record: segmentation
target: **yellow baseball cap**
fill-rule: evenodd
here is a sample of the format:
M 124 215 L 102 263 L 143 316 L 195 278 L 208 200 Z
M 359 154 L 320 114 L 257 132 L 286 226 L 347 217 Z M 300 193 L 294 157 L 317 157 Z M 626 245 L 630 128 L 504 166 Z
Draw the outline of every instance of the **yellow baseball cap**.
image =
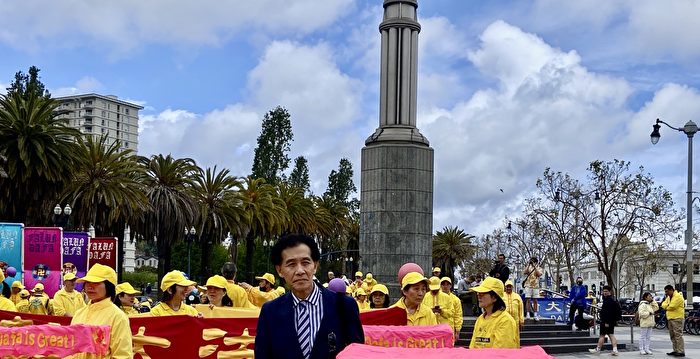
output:
M 447 281 L 448 282 L 451 284 L 452 284 L 452 282 L 450 278 L 448 277 L 443 277 L 440 279 L 440 283 Z
M 350 286 L 346 286 L 346 292 L 347 294 L 351 294 L 352 296 L 353 292 Z
M 41 283 L 36 283 L 31 291 L 36 292 L 44 291 L 44 285 Z
M 20 297 L 23 298 L 28 298 L 30 295 L 29 291 L 26 289 L 22 289 L 20 292 Z
M 434 267 L 432 271 L 432 272 L 436 272 L 441 273 L 441 268 L 439 267 Z
M 429 290 L 433 291 L 434 290 L 439 290 L 440 288 L 440 284 L 441 282 L 439 277 L 434 276 L 429 279 Z
M 389 293 L 388 289 L 385 285 L 381 284 L 378 284 L 373 287 L 371 293 L 369 294 L 373 294 L 375 292 L 380 292 L 385 294 L 386 295 L 390 294 Z
M 486 277 L 480 285 L 472 288 L 469 290 L 479 293 L 487 293 L 493 291 L 502 299 L 504 295 L 504 285 L 502 281 L 493 277 Z
M 505 282 L 504 287 L 507 286 L 514 286 L 513 282 L 511 282 L 513 281 L 509 279 Z
M 355 277 L 363 277 L 363 273 L 359 271 L 358 270 L 355 274 Z
M 275 278 L 273 274 L 269 273 L 266 273 L 261 276 L 257 277 L 254 278 L 257 280 L 265 280 L 269 282 L 270 284 L 274 285 L 275 283 Z
M 124 293 L 132 295 L 139 294 L 142 292 L 135 290 L 131 284 L 127 282 L 125 282 L 116 286 L 116 294 Z
M 111 283 L 116 286 L 117 284 L 117 275 L 114 269 L 110 267 L 98 263 L 93 265 L 84 277 L 77 279 L 78 283 L 86 282 L 97 283 L 105 281 L 109 281 Z
M 359 296 L 362 295 L 366 296 L 367 294 L 365 290 L 361 288 L 355 291 L 355 296 Z
M 196 282 L 187 279 L 181 271 L 177 270 L 172 271 L 167 273 L 163 278 L 161 282 L 161 286 L 160 287 L 162 291 L 165 291 L 173 285 L 183 286 L 188 287 L 192 285 L 196 285 Z
M 224 277 L 220 275 L 215 275 L 207 279 L 205 286 L 206 287 L 214 287 L 222 289 L 226 289 L 228 283 Z
M 63 274 L 63 281 L 77 280 L 76 279 L 76 277 L 74 273 L 70 272 Z
M 365 282 L 369 283 L 373 281 L 373 275 L 371 273 L 367 273 L 365 278 Z
M 402 288 L 406 288 L 406 286 L 416 284 L 422 282 L 424 282 L 428 286 L 429 282 L 427 278 L 426 278 L 421 274 L 417 272 L 411 272 L 406 274 L 403 278 L 402 283 Z
M 25 289 L 25 288 L 20 281 L 14 281 L 12 284 L 12 288 L 16 288 Z

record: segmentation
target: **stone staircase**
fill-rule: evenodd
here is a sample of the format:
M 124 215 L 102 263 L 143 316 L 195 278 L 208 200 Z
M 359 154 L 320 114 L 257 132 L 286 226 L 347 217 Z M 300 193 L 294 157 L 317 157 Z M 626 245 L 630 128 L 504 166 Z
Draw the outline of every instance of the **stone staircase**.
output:
M 527 346 L 540 345 L 548 354 L 553 354 L 583 352 L 595 347 L 598 339 L 597 335 L 593 336 L 590 331 L 572 331 L 569 326 L 562 324 L 556 324 L 553 319 L 542 319 L 537 322 L 531 319 L 526 319 L 524 329 L 520 334 L 520 340 L 521 346 Z M 476 317 L 465 317 L 463 326 L 458 340 L 455 346 L 468 347 L 471 339 Z M 624 343 L 618 343 L 618 350 L 624 350 L 626 346 Z M 611 350 L 611 344 L 606 342 L 604 349 Z

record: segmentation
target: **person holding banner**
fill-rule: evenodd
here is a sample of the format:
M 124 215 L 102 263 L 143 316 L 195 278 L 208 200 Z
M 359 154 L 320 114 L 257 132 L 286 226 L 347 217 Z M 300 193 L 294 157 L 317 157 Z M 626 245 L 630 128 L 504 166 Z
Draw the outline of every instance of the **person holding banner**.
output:
M 116 286 L 115 293 L 116 291 L 116 296 L 114 300 L 114 304 L 122 310 L 127 316 L 131 316 L 136 315 L 140 313 L 135 307 L 134 300 L 136 294 L 140 294 L 141 292 L 135 290 L 131 284 L 127 282 L 125 282 Z
M 9 311 L 16 311 L 16 307 L 15 305 L 10 299 L 5 297 L 4 295 L 0 294 L 0 310 Z M 4 284 L 5 277 L 2 271 L 0 271 L 0 284 L 1 282 L 3 286 L 8 286 L 5 282 Z
M 210 308 L 215 307 L 233 307 L 233 302 L 227 294 L 226 287 L 227 289 L 228 284 L 226 280 L 223 276 L 218 275 L 214 275 L 208 279 L 205 286 L 206 288 L 206 294 L 208 302 Z
M 506 310 L 506 305 L 504 299 L 504 283 L 500 280 L 493 277 L 487 277 L 480 285 L 470 289 L 477 293 L 479 306 L 484 312 L 477 318 L 469 348 L 472 349 L 495 348 L 519 348 L 517 323 L 513 318 Z
M 78 310 L 86 305 L 82 294 L 74 289 L 77 278 L 74 273 L 69 272 L 63 275 L 63 279 L 64 287 L 55 293 L 53 301 L 56 316 L 67 316 L 72 317 Z
M 177 270 L 173 270 L 165 275 L 162 280 L 160 287 L 163 292 L 160 303 L 152 308 L 150 312 L 153 316 L 189 315 L 191 316 L 202 317 L 202 314 L 192 307 L 184 303 L 185 293 L 188 287 L 196 284 L 196 282 L 186 279 L 182 272 Z
M 427 291 L 429 281 L 421 274 L 417 272 L 410 272 L 405 275 L 402 280 L 402 298 L 391 307 L 398 307 L 404 309 L 407 314 L 407 325 L 412 326 L 421 326 L 438 325 L 437 320 L 435 315 L 430 306 L 423 305 L 423 300 Z
M 70 324 L 110 325 L 110 334 L 109 351 L 104 358 L 123 359 L 133 359 L 132 336 L 128 318 L 113 302 L 116 295 L 117 275 L 113 268 L 97 263 L 93 265 L 84 277 L 78 279 L 77 283 L 85 283 L 84 289 L 89 299 L 88 305 L 78 310 L 72 319 Z M 95 358 L 92 354 L 80 353 L 69 358 L 82 359 Z

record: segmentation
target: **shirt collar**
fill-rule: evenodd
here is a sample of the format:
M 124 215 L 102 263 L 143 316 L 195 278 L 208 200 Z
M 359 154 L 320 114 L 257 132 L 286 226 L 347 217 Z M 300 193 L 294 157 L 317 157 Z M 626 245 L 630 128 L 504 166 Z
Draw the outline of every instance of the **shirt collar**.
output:
M 315 306 L 319 303 L 321 295 L 320 294 L 320 290 L 316 285 L 314 282 L 312 291 L 308 298 L 304 300 L 300 299 L 293 294 L 295 293 L 292 293 L 292 295 L 294 307 L 297 307 L 300 302 L 305 301 L 309 302 L 310 304 Z

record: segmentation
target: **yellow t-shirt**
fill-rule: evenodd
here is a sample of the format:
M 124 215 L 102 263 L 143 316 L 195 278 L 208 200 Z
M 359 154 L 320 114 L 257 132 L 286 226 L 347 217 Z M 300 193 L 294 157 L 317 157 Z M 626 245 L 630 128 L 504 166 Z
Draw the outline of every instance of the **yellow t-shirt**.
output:
M 430 308 L 424 305 L 419 305 L 416 311 L 412 314 L 408 313 L 408 311 L 405 305 L 403 296 L 399 301 L 392 306 L 401 308 L 405 310 L 407 314 L 407 325 L 412 326 L 419 326 L 438 325 L 437 320 L 435 315 Z
M 454 314 L 453 305 L 453 301 L 449 295 L 439 290 L 436 295 L 433 295 L 432 292 L 429 292 L 424 296 L 423 303 L 428 305 L 426 306 L 432 309 L 439 305 L 442 313 L 435 314 L 438 324 L 447 324 L 453 327 L 453 318 Z
M 360 301 L 356 299 L 356 302 L 360 311 L 365 310 L 369 310 L 370 308 L 370 304 L 368 299 L 367 298 L 364 302 L 360 302 Z
M 133 306 L 121 306 L 120 309 L 128 316 L 132 316 L 140 314 Z
M 54 294 L 53 303 L 54 308 L 56 316 L 73 316 L 78 310 L 86 305 L 84 301 L 83 297 L 81 293 L 75 290 L 69 293 L 63 288 Z
M 17 311 L 17 309 L 15 305 L 11 300 L 0 295 L 0 310 L 9 311 Z
M 508 313 L 519 323 L 524 323 L 524 305 L 522 299 L 519 294 L 515 293 L 507 294 L 509 293 L 504 293 L 504 300 Z
M 198 316 L 199 312 L 192 307 L 182 302 L 178 311 L 176 311 L 171 308 L 165 303 L 162 302 L 152 308 L 150 312 L 151 316 L 170 316 L 183 315 Z
M 449 293 L 450 298 L 452 299 L 453 305 L 453 318 L 452 322 L 453 328 L 456 332 L 460 332 L 463 325 L 463 312 L 462 308 L 461 301 L 454 293 Z
M 28 300 L 26 299 L 21 299 L 15 304 L 16 310 L 17 312 L 24 313 L 30 313 L 30 304 Z
M 233 307 L 240 308 L 248 308 L 252 309 L 257 308 L 253 303 L 251 303 L 246 292 L 243 288 L 236 284 L 230 281 L 227 281 L 226 292 L 227 290 L 227 296 L 231 299 L 233 303 Z
M 127 316 L 113 303 L 108 298 L 95 303 L 91 302 L 86 306 L 78 310 L 71 320 L 71 324 L 110 325 L 110 334 L 109 352 L 105 357 L 100 357 L 85 353 L 76 354 L 68 358 L 83 359 L 111 358 L 118 359 L 133 359 L 132 338 L 132 334 Z
M 469 348 L 471 349 L 494 348 L 519 348 L 518 335 L 518 331 L 516 322 L 509 313 L 504 310 L 500 310 L 485 318 L 483 314 L 478 317 L 476 321 Z
M 15 294 L 11 294 L 9 299 L 16 305 L 21 299 L 19 292 Z
M 263 304 L 269 301 L 273 300 L 281 295 L 281 293 L 275 289 L 268 292 L 264 292 L 259 289 L 259 287 L 251 287 L 251 289 L 247 290 L 247 294 L 248 298 L 251 303 L 259 308 L 261 308 Z
M 54 315 L 55 312 L 53 306 L 53 301 L 49 300 L 49 298 L 44 296 L 29 296 L 29 313 L 35 314 L 50 315 Z
M 660 307 L 666 310 L 666 315 L 667 319 L 683 319 L 685 316 L 685 301 L 683 295 L 679 291 L 674 291 L 671 298 L 666 297 L 662 303 Z

